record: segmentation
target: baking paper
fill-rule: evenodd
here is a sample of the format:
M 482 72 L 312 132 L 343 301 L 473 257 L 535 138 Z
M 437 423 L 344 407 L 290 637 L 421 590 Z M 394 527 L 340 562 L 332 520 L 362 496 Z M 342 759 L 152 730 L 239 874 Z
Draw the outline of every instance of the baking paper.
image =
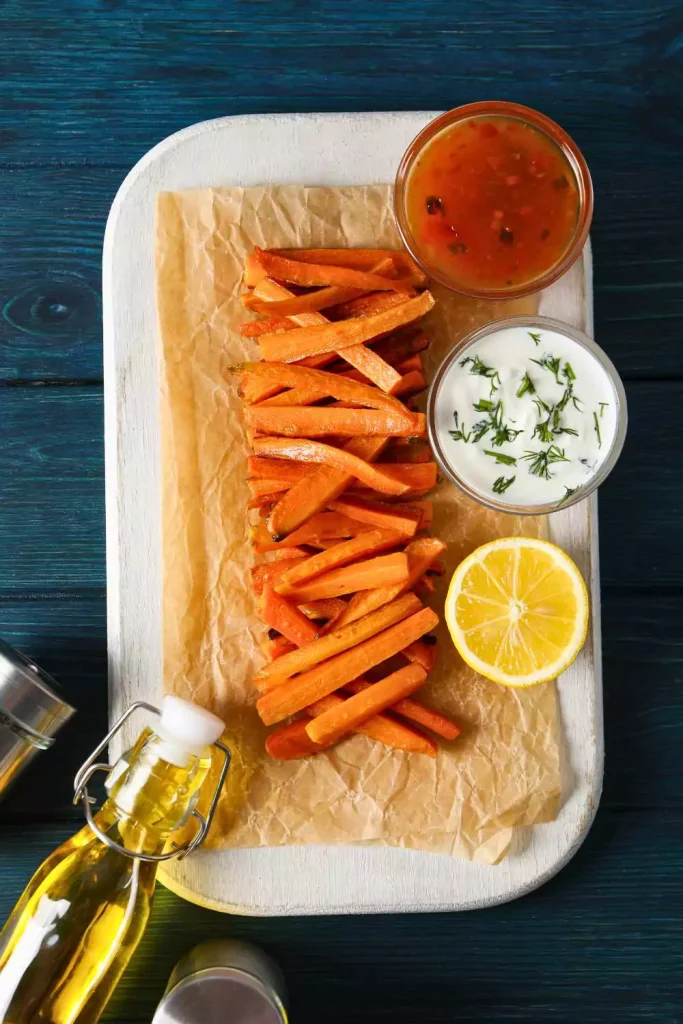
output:
M 258 358 L 257 345 L 239 334 L 238 325 L 250 317 L 238 302 L 244 259 L 254 246 L 401 248 L 392 212 L 389 185 L 337 189 L 285 186 L 164 193 L 159 196 L 156 246 L 161 352 L 161 406 L 163 513 L 163 636 L 165 689 L 215 710 L 226 722 L 234 763 L 210 839 L 212 846 L 247 847 L 289 844 L 382 843 L 496 863 L 508 852 L 514 827 L 551 820 L 556 815 L 560 794 L 558 706 L 554 684 L 515 691 L 490 682 L 470 671 L 455 652 L 443 622 L 440 627 L 437 666 L 419 697 L 454 717 L 463 730 L 453 743 L 440 741 L 437 760 L 392 750 L 357 734 L 324 754 L 294 762 L 274 762 L 264 752 L 265 729 L 256 712 L 252 677 L 263 661 L 257 642 L 264 630 L 257 617 L 248 573 L 255 560 L 248 539 L 246 450 L 241 405 L 234 382 L 225 380 L 224 368 L 235 361 Z M 447 542 L 446 568 L 430 604 L 441 614 L 451 570 L 477 545 L 498 536 L 544 533 L 545 521 L 487 512 L 444 481 L 436 490 L 433 533 Z M 437 306 L 424 323 L 432 344 L 424 359 L 430 379 L 442 358 L 468 331 L 498 315 L 536 310 L 533 299 L 498 307 L 434 288 Z

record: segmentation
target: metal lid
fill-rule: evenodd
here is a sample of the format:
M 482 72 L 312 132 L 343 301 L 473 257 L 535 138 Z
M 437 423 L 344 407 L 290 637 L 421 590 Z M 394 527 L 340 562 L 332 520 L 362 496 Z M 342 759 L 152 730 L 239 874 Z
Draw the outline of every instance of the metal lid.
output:
M 44 740 L 52 738 L 76 711 L 58 695 L 58 687 L 52 678 L 35 664 L 4 641 L 0 640 L 0 712 L 15 722 L 23 729 Z
M 169 991 L 160 1004 L 153 1019 L 153 1024 L 286 1024 L 286 1014 L 274 995 L 269 994 L 260 980 L 237 968 L 225 967 L 211 967 L 185 978 Z

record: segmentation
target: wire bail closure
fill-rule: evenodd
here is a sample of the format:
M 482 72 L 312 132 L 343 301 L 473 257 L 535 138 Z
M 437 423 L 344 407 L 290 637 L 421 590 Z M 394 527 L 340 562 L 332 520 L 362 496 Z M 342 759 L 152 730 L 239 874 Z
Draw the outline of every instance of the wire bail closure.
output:
M 130 851 L 101 830 L 94 820 L 92 809 L 96 800 L 88 794 L 87 784 L 96 771 L 110 773 L 115 765 L 97 761 L 98 757 L 116 734 L 135 711 L 143 709 L 160 717 L 161 713 L 158 708 L 144 701 L 136 701 L 125 711 L 83 764 L 75 776 L 74 785 L 74 806 L 81 800 L 88 825 L 95 834 L 105 845 L 119 853 L 137 860 L 156 863 L 175 858 L 181 860 L 200 846 L 204 841 L 210 828 L 230 764 L 231 756 L 227 747 L 219 741 L 211 745 L 222 752 L 224 760 L 217 783 L 206 818 L 195 808 L 191 813 L 198 823 L 196 834 L 181 847 L 172 842 L 172 849 L 164 854 L 147 854 Z

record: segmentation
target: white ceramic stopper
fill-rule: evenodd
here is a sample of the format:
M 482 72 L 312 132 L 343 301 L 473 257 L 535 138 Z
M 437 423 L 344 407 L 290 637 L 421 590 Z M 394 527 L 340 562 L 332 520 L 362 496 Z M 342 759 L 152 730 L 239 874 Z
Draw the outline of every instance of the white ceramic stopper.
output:
M 192 703 L 172 695 L 167 695 L 163 698 L 160 719 L 155 729 L 156 733 L 163 738 L 170 747 L 176 748 L 179 753 L 200 755 L 206 747 L 214 743 L 221 735 L 224 729 L 223 721 L 210 712 Z

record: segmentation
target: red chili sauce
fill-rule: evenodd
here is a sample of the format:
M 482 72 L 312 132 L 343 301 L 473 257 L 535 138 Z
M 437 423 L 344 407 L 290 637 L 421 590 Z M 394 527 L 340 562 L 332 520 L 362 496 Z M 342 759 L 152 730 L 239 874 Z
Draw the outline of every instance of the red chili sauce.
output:
M 409 226 L 426 262 L 465 290 L 503 290 L 527 284 L 542 276 L 562 258 L 573 238 L 579 216 L 579 196 L 575 174 L 560 147 L 543 132 L 520 120 L 503 116 L 480 116 L 456 123 L 436 136 L 416 159 L 405 190 Z

